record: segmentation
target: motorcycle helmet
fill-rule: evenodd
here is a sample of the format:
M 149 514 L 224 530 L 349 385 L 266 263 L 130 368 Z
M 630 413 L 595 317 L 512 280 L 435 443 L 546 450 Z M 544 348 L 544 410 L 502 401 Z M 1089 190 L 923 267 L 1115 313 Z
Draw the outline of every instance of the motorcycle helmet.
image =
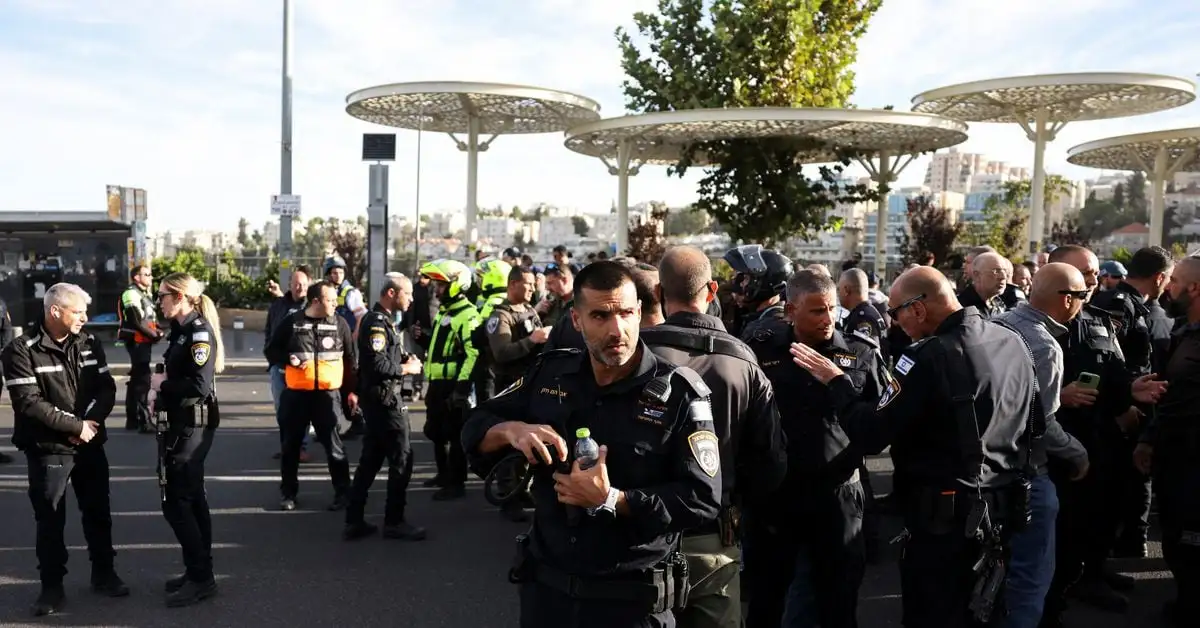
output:
M 734 283 L 734 291 L 740 293 L 747 304 L 759 303 L 783 292 L 787 281 L 793 273 L 793 263 L 789 258 L 771 249 L 765 249 L 756 243 L 737 247 L 728 251 L 723 258 L 737 274 Z
M 466 293 L 472 283 L 472 272 L 470 268 L 461 262 L 448 259 L 439 259 L 424 264 L 419 270 L 419 274 L 427 276 L 432 280 L 448 284 L 447 297 L 455 298 Z
M 508 278 L 512 266 L 504 261 L 489 257 L 481 260 L 474 265 L 475 280 L 484 293 L 503 290 L 507 288 Z
M 347 267 L 345 261 L 341 256 L 335 254 L 325 258 L 323 266 L 323 276 L 327 276 L 332 269 L 339 268 L 345 270 Z

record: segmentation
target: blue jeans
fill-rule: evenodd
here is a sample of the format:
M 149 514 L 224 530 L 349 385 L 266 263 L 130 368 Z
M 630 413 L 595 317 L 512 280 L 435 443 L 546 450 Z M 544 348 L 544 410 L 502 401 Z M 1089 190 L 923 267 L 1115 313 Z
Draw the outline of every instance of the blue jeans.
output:
M 1014 535 L 1011 541 L 1011 554 L 1006 594 L 1008 613 L 1002 624 L 1005 628 L 1036 628 L 1041 620 L 1046 596 L 1051 584 L 1055 570 L 1055 524 L 1059 509 L 1059 503 L 1055 486 L 1047 474 L 1032 479 L 1032 518 L 1027 527 Z
M 280 429 L 280 439 L 282 445 L 283 439 L 283 429 L 279 411 L 281 394 L 286 388 L 284 372 L 281 366 L 270 366 L 270 376 L 271 392 L 273 400 L 277 424 Z M 309 437 L 306 432 L 302 445 L 302 450 L 306 450 L 309 442 Z

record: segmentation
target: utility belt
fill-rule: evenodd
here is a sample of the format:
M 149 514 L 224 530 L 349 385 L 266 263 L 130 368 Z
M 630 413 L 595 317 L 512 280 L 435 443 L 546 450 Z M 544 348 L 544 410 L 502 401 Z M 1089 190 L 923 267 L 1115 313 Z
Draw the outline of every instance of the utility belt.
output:
M 1032 481 L 1024 474 L 1020 474 L 1013 484 L 1003 487 L 982 490 L 977 493 L 974 489 L 966 487 L 944 490 L 931 487 L 918 487 L 908 492 L 904 515 L 905 524 L 911 531 L 934 535 L 942 535 L 962 532 L 964 524 L 971 515 L 976 503 L 982 499 L 992 520 L 1002 524 L 1009 533 L 1023 529 L 1032 518 Z
M 190 438 L 195 429 L 216 429 L 220 421 L 220 411 L 215 395 L 200 400 L 194 405 L 183 408 L 182 412 L 190 412 L 193 420 L 190 426 L 181 421 L 170 421 L 168 412 L 159 408 L 156 402 L 154 421 L 157 449 L 157 474 L 161 501 L 165 502 L 167 482 L 166 470 L 168 465 L 167 459 L 182 438 L 186 436 Z
M 685 556 L 679 551 L 678 544 L 669 556 L 653 568 L 641 572 L 612 577 L 590 576 L 576 576 L 537 562 L 529 549 L 530 539 L 528 533 L 516 536 L 517 553 L 509 573 L 509 581 L 515 584 L 538 583 L 577 600 L 618 601 L 642 606 L 649 615 L 682 610 L 686 607 L 689 587 L 689 570 Z
M 721 507 L 717 518 L 698 527 L 684 532 L 683 537 L 688 538 L 712 535 L 718 535 L 724 548 L 735 546 L 740 538 L 741 526 L 741 511 L 739 507 L 734 505 Z

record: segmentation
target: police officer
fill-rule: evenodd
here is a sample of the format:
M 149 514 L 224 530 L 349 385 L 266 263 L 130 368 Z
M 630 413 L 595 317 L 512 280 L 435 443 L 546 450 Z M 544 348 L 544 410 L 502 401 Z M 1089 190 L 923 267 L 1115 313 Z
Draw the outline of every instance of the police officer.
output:
M 1155 417 L 1143 432 L 1134 457 L 1140 469 L 1147 473 L 1153 472 L 1161 526 L 1163 556 L 1174 577 L 1178 595 L 1165 609 L 1174 626 L 1191 626 L 1200 615 L 1200 547 L 1194 540 L 1200 533 L 1200 447 L 1200 428 L 1195 419 L 1200 387 L 1196 385 L 1200 360 L 1200 259 L 1189 257 L 1181 260 L 1174 268 L 1168 286 L 1174 313 L 1180 314 L 1185 322 L 1172 340 L 1163 372 L 1170 385 L 1158 404 Z
M 486 319 L 485 327 L 493 360 L 492 368 L 495 373 L 497 390 L 503 390 L 517 380 L 532 364 L 548 339 L 552 327 L 544 327 L 530 303 L 535 287 L 535 275 L 530 267 L 513 267 L 507 279 L 507 298 L 495 307 L 491 316 Z
M 13 338 L 13 327 L 11 317 L 8 306 L 4 300 L 0 298 L 0 352 L 12 342 Z M 6 464 L 13 462 L 13 457 L 6 453 L 0 451 L 0 464 Z M 0 375 L 0 386 L 2 386 L 2 375 Z
M 27 458 L 29 495 L 37 525 L 36 554 L 39 564 L 41 591 L 32 609 L 35 617 L 57 613 L 65 601 L 63 583 L 68 555 L 63 535 L 66 518 L 65 493 L 69 482 L 73 486 L 92 565 L 91 585 L 94 592 L 113 597 L 129 595 L 129 590 L 113 569 L 112 523 L 109 496 L 109 465 L 103 445 L 107 439 L 104 423 L 115 403 L 115 385 L 100 340 L 82 331 L 91 297 L 75 284 L 59 283 L 50 287 L 43 298 L 44 318 L 40 326 L 33 326 L 6 347 L 1 360 L 15 417 L 12 442 Z
M 686 608 L 675 616 L 680 628 L 739 628 L 741 624 L 740 533 L 741 512 L 772 494 L 786 472 L 786 453 L 772 386 L 758 366 L 756 357 L 745 344 L 724 331 L 723 322 L 705 313 L 708 303 L 714 302 L 717 291 L 708 257 L 698 248 L 681 246 L 669 249 L 661 260 L 659 294 L 666 320 L 662 325 L 641 329 L 641 338 L 658 358 L 694 369 L 710 388 L 715 428 L 720 444 L 722 471 L 721 513 L 718 520 L 684 533 L 682 550 L 688 559 L 691 587 Z
M 870 452 L 890 444 L 907 533 L 900 567 L 904 626 L 950 628 L 978 625 L 972 607 L 972 591 L 981 579 L 971 569 L 984 550 L 996 557 L 1004 545 L 989 526 L 975 524 L 987 510 L 987 519 L 1008 529 L 1017 525 L 1009 509 L 1022 502 L 1020 474 L 1035 454 L 1037 428 L 1033 405 L 1035 382 L 1032 361 L 1019 335 L 998 325 L 987 324 L 978 309 L 960 306 L 948 280 L 933 267 L 920 267 L 904 272 L 890 288 L 891 315 L 915 341 L 896 362 L 895 371 L 877 404 L 861 400 L 852 376 L 836 363 L 804 344 L 792 344 L 793 360 L 827 385 L 841 428 Z M 991 575 L 985 565 L 983 577 Z
M 535 307 L 544 325 L 551 327 L 550 335 L 542 351 L 548 351 L 560 348 L 576 348 L 582 350 L 586 347 L 582 333 L 572 324 L 571 313 L 574 299 L 573 284 L 575 273 L 571 265 L 561 265 L 552 262 L 545 267 L 546 284 L 549 292 L 555 298 L 542 301 L 551 305 L 545 306 L 540 303 Z
M 292 511 L 297 507 L 299 457 L 302 443 L 310 425 L 315 428 L 315 437 L 324 447 L 335 496 L 328 510 L 339 510 L 347 506 L 350 483 L 349 464 L 337 429 L 342 399 L 346 399 L 352 410 L 357 407 L 357 356 L 352 334 L 344 319 L 336 314 L 337 286 L 327 281 L 316 282 L 308 288 L 306 308 L 294 314 L 290 321 L 280 325 L 266 350 L 269 360 L 285 363 L 285 389 L 281 395 L 280 410 L 285 435 L 281 460 L 281 510 Z
M 396 391 L 402 376 L 420 372 L 421 364 L 414 355 L 404 353 L 400 337 L 392 322 L 395 314 L 405 312 L 412 304 L 412 282 L 401 273 L 386 273 L 379 300 L 372 310 L 364 316 L 358 337 L 359 373 L 359 393 L 367 428 L 360 460 L 351 489 L 343 539 L 354 540 L 376 533 L 377 527 L 364 521 L 364 512 L 369 490 L 384 461 L 388 462 L 388 476 L 383 535 L 387 538 L 414 540 L 424 540 L 426 530 L 410 523 L 405 519 L 406 492 L 413 472 L 413 459 L 409 413 Z
M 763 249 L 762 245 L 752 244 L 737 247 L 727 252 L 723 258 L 737 274 L 733 284 L 734 299 L 739 311 L 736 329 L 730 329 L 730 333 L 745 340 L 749 338 L 757 321 L 781 320 L 785 318 L 781 295 L 786 282 L 793 272 L 793 266 L 790 259 L 770 249 Z
M 137 265 L 130 271 L 131 285 L 122 293 L 119 311 L 120 324 L 117 338 L 123 342 L 130 358 L 130 369 L 125 402 L 126 410 L 125 430 L 137 429 L 145 433 L 152 431 L 148 397 L 150 390 L 151 376 L 152 346 L 163 337 L 163 332 L 158 329 L 155 303 L 150 293 L 153 279 L 150 267 L 146 265 Z
M 843 368 L 854 395 L 864 401 L 878 400 L 888 379 L 875 342 L 854 334 L 842 334 L 834 329 L 835 285 L 827 275 L 805 269 L 794 274 L 787 283 L 786 311 L 790 320 L 760 324 L 749 341 L 775 391 L 788 445 L 788 472 L 783 484 L 769 504 L 748 513 L 746 574 L 753 592 L 746 624 L 750 628 L 781 625 L 856 626 L 858 592 L 865 570 L 865 549 L 862 525 L 865 496 L 860 470 L 864 449 L 855 436 L 838 425 L 839 414 L 828 391 L 810 373 L 791 362 L 791 343 L 802 343 Z
M 488 257 L 477 262 L 474 267 L 475 281 L 480 287 L 480 294 L 476 303 L 479 321 L 489 320 L 495 307 L 504 302 L 506 297 L 508 280 L 512 267 L 505 262 Z M 475 346 L 478 353 L 478 358 L 474 372 L 474 387 L 478 400 L 483 401 L 489 398 L 498 390 L 492 368 L 493 360 L 486 325 L 477 325 L 472 332 L 471 341 Z
M 481 405 L 463 430 L 463 443 L 477 472 L 484 473 L 501 457 L 517 449 L 534 465 L 535 520 L 528 536 L 518 537 L 519 556 L 509 578 L 520 584 L 521 628 L 557 628 L 567 623 L 579 628 L 670 627 L 686 587 L 677 550 L 680 532 L 705 525 L 719 514 L 721 486 L 721 460 L 708 400 L 709 389 L 694 371 L 669 365 L 655 356 L 639 339 L 640 310 L 630 270 L 612 261 L 598 261 L 582 269 L 575 277 L 573 319 L 583 332 L 589 351 L 565 349 L 543 354 L 532 370 L 502 394 Z M 584 470 L 571 456 L 579 428 L 588 428 L 601 447 L 596 465 Z
M 475 367 L 478 360 L 478 349 L 470 337 L 479 323 L 478 311 L 465 294 L 472 282 L 472 270 L 462 263 L 445 258 L 422 265 L 420 272 L 433 280 L 440 305 L 434 324 L 425 372 L 430 381 L 426 399 L 427 408 L 424 434 L 433 443 L 437 474 L 431 483 L 441 487 L 433 495 L 433 500 L 442 501 L 465 498 L 465 484 L 467 477 L 467 464 L 459 438 L 470 404 Z
M 865 272 L 855 267 L 842 272 L 838 282 L 838 297 L 841 307 L 847 311 L 847 315 L 842 321 L 842 331 L 847 334 L 854 334 L 872 341 L 883 350 L 883 343 L 887 330 L 887 326 L 882 315 L 869 299 L 868 279 Z M 883 351 L 885 359 L 887 354 Z
M 220 420 L 214 385 L 215 375 L 224 370 L 224 355 L 216 307 L 192 276 L 175 272 L 162 280 L 157 296 L 165 317 L 172 322 L 163 362 L 164 377 L 154 377 L 155 411 L 166 412 L 167 426 L 160 455 L 166 482 L 163 497 L 162 510 L 182 549 L 185 574 L 166 581 L 167 605 L 171 607 L 187 606 L 211 597 L 217 592 L 212 563 L 212 526 L 204 479 L 204 465 Z
M 1109 313 L 1118 333 L 1118 338 L 1128 369 L 1135 374 L 1161 373 L 1170 343 L 1173 322 L 1159 303 L 1171 275 L 1174 263 L 1170 253 L 1160 247 L 1145 247 L 1134 253 L 1126 268 L 1112 270 L 1110 276 L 1120 273 L 1124 277 L 1110 289 L 1094 294 L 1090 303 Z M 1138 440 L 1139 425 L 1144 413 L 1136 408 L 1130 408 L 1126 414 L 1130 427 L 1115 453 L 1120 465 L 1127 468 L 1120 474 L 1124 481 L 1121 501 L 1120 536 L 1114 548 L 1114 555 L 1120 557 L 1145 557 L 1152 490 L 1148 478 L 1132 465 L 1132 452 Z
M 1051 476 L 1059 492 L 1060 508 L 1057 527 L 1055 575 L 1046 602 L 1042 623 L 1052 627 L 1065 608 L 1067 594 L 1107 611 L 1124 612 L 1130 600 L 1121 593 L 1134 587 L 1133 579 L 1107 569 L 1105 564 L 1115 542 L 1120 510 L 1113 503 L 1113 495 L 1120 495 L 1124 465 L 1113 458 L 1124 440 L 1121 423 L 1134 401 L 1152 402 L 1161 387 L 1148 376 L 1136 378 L 1129 372 L 1110 314 L 1088 302 L 1068 327 L 1068 332 L 1058 339 L 1064 355 L 1063 383 L 1057 417 L 1065 431 L 1076 437 L 1088 450 L 1091 468 L 1087 477 L 1077 483 L 1070 480 L 1070 470 L 1050 464 Z M 1056 247 L 1048 261 L 1065 263 L 1078 268 L 1093 296 L 1098 282 L 1098 258 L 1088 249 L 1074 245 Z
M 347 277 L 347 266 L 342 256 L 334 254 L 324 261 L 324 278 L 337 287 L 337 315 L 344 319 L 352 333 L 357 331 L 359 322 L 367 311 L 366 303 L 361 291 L 354 287 Z M 344 440 L 351 440 L 361 435 L 364 429 L 362 416 L 356 407 L 352 407 L 344 395 L 341 401 L 342 417 L 349 422 L 349 428 L 339 436 Z

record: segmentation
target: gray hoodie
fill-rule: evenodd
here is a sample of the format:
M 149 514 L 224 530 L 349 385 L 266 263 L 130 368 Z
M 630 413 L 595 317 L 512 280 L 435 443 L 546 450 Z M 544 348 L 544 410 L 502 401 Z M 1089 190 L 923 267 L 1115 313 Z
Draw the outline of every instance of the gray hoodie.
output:
M 1025 340 L 1033 354 L 1035 370 L 1046 419 L 1046 431 L 1043 439 L 1048 455 L 1066 460 L 1078 468 L 1088 457 L 1086 449 L 1076 438 L 1065 432 L 1055 418 L 1059 403 L 1064 367 L 1062 350 L 1056 338 L 1067 332 L 1067 328 L 1027 302 L 1021 302 L 1014 309 L 996 316 L 997 320 L 1002 321 L 1018 332 Z M 1039 473 L 1045 473 L 1045 469 L 1039 469 Z

